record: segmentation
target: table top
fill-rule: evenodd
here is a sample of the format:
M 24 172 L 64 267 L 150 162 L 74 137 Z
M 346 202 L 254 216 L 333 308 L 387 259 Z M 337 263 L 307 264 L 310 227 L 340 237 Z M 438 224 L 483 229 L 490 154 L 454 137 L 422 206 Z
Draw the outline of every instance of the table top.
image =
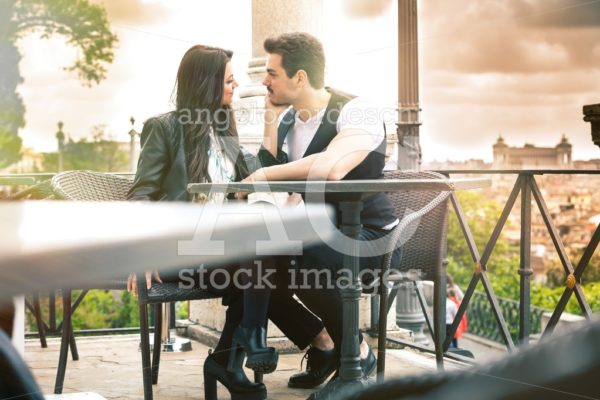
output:
M 491 180 L 483 178 L 451 178 L 447 179 L 389 179 L 367 180 L 319 181 L 276 181 L 245 183 L 240 182 L 222 183 L 193 183 L 188 185 L 188 192 L 193 193 L 224 192 L 294 192 L 313 193 L 326 192 L 331 193 L 384 192 L 410 190 L 431 191 L 446 191 L 463 190 L 483 188 L 491 186 Z
M 280 211 L 274 207 L 225 204 L 221 206 L 159 202 L 107 202 L 103 203 L 55 201 L 0 203 L 0 301 L 4 301 L 15 295 L 43 289 L 79 285 L 101 279 L 126 277 L 130 272 L 140 272 L 148 270 L 220 265 L 256 255 L 259 247 L 261 254 L 294 254 L 300 246 L 330 238 L 334 232 L 334 226 L 330 225 L 331 209 L 318 206 Z M 285 231 L 271 231 L 278 226 Z M 317 236 L 313 227 L 319 224 Z

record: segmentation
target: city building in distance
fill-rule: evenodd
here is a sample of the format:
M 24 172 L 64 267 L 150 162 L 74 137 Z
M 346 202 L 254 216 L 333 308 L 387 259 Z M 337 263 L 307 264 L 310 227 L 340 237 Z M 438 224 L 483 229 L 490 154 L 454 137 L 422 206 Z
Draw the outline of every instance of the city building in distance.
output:
M 508 146 L 503 139 L 500 135 L 493 147 L 493 169 L 560 169 L 573 168 L 572 153 L 572 146 L 564 134 L 559 144 L 553 147 L 538 147 L 532 144 L 525 143 L 523 147 L 514 147 Z

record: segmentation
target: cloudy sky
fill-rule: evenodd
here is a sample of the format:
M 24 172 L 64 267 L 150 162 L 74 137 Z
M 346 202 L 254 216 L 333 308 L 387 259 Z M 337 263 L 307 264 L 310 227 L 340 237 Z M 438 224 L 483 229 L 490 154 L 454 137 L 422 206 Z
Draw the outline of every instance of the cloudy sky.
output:
M 421 0 L 419 4 L 420 87 L 423 125 L 420 136 L 425 160 L 481 158 L 491 160 L 491 147 L 500 133 L 510 145 L 519 146 L 527 143 L 554 147 L 565 133 L 573 145 L 574 159 L 600 158 L 600 150 L 591 144 L 589 124 L 582 122 L 582 105 L 600 102 L 600 0 Z M 103 124 L 113 137 L 126 141 L 130 116 L 135 116 L 137 131 L 147 117 L 170 109 L 170 97 L 179 60 L 187 48 L 196 43 L 205 43 L 233 49 L 235 75 L 241 84 L 249 82 L 245 73 L 251 54 L 251 0 L 222 0 L 218 2 L 183 0 L 104 0 L 113 29 L 119 37 L 115 60 L 109 67 L 108 79 L 93 88 L 86 88 L 61 68 L 71 64 L 74 53 L 59 37 L 46 41 L 30 35 L 19 43 L 23 56 L 20 66 L 25 81 L 19 88 L 27 109 L 27 126 L 21 133 L 26 145 L 39 150 L 55 150 L 56 123 L 63 120 L 66 133 L 75 138 L 88 135 L 93 126 Z M 394 0 L 381 16 L 368 19 L 353 19 L 343 14 L 340 0 L 325 0 L 322 38 L 328 58 L 327 80 L 330 85 L 374 99 L 390 107 L 394 106 L 397 93 L 397 8 Z

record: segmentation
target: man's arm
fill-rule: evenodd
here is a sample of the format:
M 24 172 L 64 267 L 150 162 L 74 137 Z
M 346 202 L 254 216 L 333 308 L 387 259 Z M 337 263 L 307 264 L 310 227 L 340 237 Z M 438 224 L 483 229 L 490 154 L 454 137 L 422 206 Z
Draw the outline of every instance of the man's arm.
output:
M 251 175 L 247 180 L 341 180 L 365 159 L 373 147 L 373 138 L 371 133 L 360 129 L 346 129 L 339 132 L 329 145 L 326 150 L 320 153 L 314 154 L 296 161 L 281 165 L 277 165 L 261 168 Z
M 378 117 L 378 107 L 363 99 L 355 98 L 346 104 L 342 109 L 337 122 L 338 133 L 324 151 L 284 165 L 276 165 L 276 163 L 264 163 L 265 167 L 250 176 L 248 180 L 341 180 L 364 160 L 370 152 L 375 150 L 385 138 L 385 134 L 382 121 Z M 265 139 L 275 143 L 275 153 L 276 151 L 277 131 L 265 125 Z M 265 103 L 267 110 L 270 104 Z

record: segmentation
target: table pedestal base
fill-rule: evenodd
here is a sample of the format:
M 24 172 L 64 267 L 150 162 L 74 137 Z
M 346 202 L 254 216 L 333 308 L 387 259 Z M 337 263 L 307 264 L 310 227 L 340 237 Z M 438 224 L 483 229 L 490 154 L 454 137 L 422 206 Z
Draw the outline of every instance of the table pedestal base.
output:
M 309 396 L 308 400 L 331 400 L 348 398 L 351 393 L 355 393 L 376 382 L 371 377 L 361 377 L 359 380 L 345 381 L 338 377 L 336 377 L 328 382 L 325 387 L 314 393 Z
M 181 338 L 171 338 L 166 342 L 162 342 L 162 352 L 184 352 L 191 351 L 192 349 L 191 341 L 189 339 Z M 151 347 L 152 349 L 152 344 Z
M 161 342 L 161 352 L 186 352 L 192 350 L 192 344 L 190 340 L 191 339 L 175 337 L 170 337 L 167 341 L 163 340 Z M 150 334 L 149 340 L 150 348 L 151 353 L 154 347 L 154 338 L 153 334 Z M 141 350 L 141 343 L 140 348 Z

